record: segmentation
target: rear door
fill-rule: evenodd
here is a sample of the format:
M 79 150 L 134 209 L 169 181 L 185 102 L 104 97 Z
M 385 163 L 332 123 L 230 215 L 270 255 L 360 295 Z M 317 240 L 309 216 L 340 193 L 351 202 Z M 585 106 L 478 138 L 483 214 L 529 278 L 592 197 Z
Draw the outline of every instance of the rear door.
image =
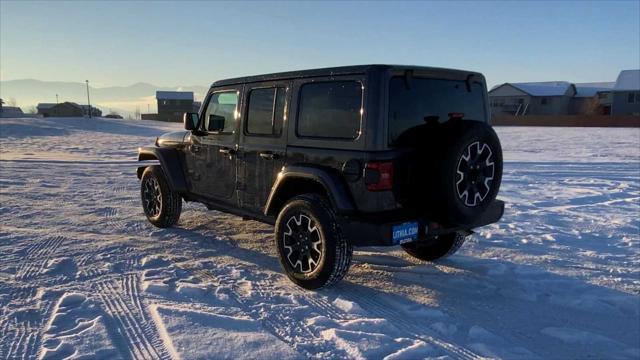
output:
M 240 202 L 242 207 L 253 212 L 262 212 L 272 186 L 278 173 L 284 164 L 286 152 L 286 132 L 285 127 L 287 115 L 289 86 L 288 82 L 265 82 L 245 85 L 245 91 L 242 121 L 240 135 L 241 139 L 239 153 L 239 175 Z

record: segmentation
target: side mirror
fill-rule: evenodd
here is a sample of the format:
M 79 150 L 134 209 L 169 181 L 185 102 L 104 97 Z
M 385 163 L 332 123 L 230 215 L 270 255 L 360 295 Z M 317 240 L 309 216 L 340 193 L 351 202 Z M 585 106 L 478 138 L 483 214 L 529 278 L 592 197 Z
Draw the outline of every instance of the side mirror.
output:
M 224 129 L 225 123 L 225 116 L 215 115 L 211 114 L 209 118 L 208 131 L 221 131 Z
M 183 121 L 185 130 L 189 130 L 192 131 L 198 129 L 200 120 L 199 121 L 199 117 L 197 113 L 184 113 L 183 117 Z

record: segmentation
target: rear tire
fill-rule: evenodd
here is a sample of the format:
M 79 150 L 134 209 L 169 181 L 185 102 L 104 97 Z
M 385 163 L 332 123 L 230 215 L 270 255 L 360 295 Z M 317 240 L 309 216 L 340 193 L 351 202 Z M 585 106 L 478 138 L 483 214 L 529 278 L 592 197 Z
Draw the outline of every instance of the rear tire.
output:
M 280 212 L 276 221 L 275 234 L 275 240 L 281 266 L 290 280 L 302 288 L 313 290 L 330 286 L 338 282 L 345 276 L 349 269 L 353 250 L 350 241 L 344 237 L 332 208 L 325 198 L 315 194 L 305 194 L 292 198 Z
M 182 206 L 182 199 L 180 195 L 172 190 L 161 167 L 157 165 L 153 165 L 147 167 L 144 171 L 141 180 L 141 197 L 142 205 L 145 215 L 150 223 L 160 228 L 165 228 L 170 227 L 177 223 L 180 217 Z
M 433 261 L 439 259 L 444 258 L 453 254 L 463 245 L 466 240 L 467 236 L 461 234 L 456 232 L 456 233 L 445 234 L 423 241 L 419 241 L 403 244 L 401 245 L 404 251 L 413 257 L 425 261 Z

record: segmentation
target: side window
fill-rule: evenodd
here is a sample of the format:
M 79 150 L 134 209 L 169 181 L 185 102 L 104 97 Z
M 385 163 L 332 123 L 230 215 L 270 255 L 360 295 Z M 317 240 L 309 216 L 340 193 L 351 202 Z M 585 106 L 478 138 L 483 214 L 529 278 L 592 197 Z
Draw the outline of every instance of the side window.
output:
M 235 121 L 237 114 L 237 109 L 238 95 L 236 91 L 217 92 L 212 95 L 210 99 L 206 110 L 204 122 L 206 131 L 218 131 L 224 133 L 232 133 L 235 128 Z
M 261 89 L 255 89 L 250 91 L 248 97 L 248 103 L 246 132 L 250 135 L 280 135 L 284 116 L 285 106 L 285 98 L 286 92 L 285 88 L 263 88 Z
M 360 132 L 362 112 L 362 97 L 363 91 L 361 83 L 356 81 L 336 81 L 332 82 L 307 83 L 300 88 L 300 95 L 297 125 L 297 135 L 304 137 L 319 137 L 349 139 L 356 139 Z

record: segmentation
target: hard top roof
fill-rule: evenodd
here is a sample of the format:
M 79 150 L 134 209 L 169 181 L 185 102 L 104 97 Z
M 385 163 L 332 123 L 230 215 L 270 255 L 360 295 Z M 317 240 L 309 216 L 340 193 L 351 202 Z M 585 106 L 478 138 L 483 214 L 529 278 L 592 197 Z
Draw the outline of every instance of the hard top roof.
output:
M 214 83 L 210 86 L 215 87 L 245 83 L 281 80 L 285 79 L 327 76 L 352 75 L 355 74 L 364 74 L 370 71 L 401 70 L 421 70 L 434 71 L 461 72 L 469 74 L 479 74 L 476 72 L 442 68 L 420 66 L 402 65 L 370 64 L 365 65 L 357 65 L 334 67 L 292 71 L 241 77 L 219 80 Z

